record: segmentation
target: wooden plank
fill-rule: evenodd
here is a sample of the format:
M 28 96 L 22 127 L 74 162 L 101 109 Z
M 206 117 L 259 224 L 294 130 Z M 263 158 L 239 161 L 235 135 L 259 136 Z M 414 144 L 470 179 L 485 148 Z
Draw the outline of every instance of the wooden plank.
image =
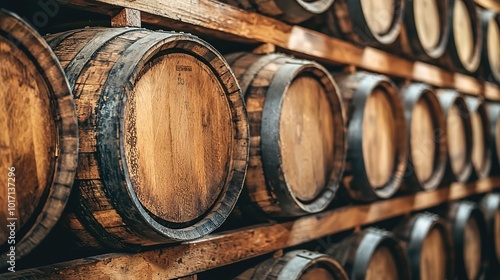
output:
M 222 39 L 243 42 L 252 42 L 269 43 L 288 53 L 330 64 L 347 64 L 371 71 L 427 83 L 437 87 L 448 88 L 455 88 L 466 94 L 478 95 L 483 94 L 483 85 L 473 78 L 460 74 L 455 74 L 435 66 L 420 62 L 413 62 L 370 47 L 360 47 L 299 26 L 292 26 L 265 16 L 241 10 L 214 0 L 94 0 L 68 0 L 69 5 L 82 9 L 105 14 L 111 14 L 120 7 L 127 7 L 141 11 L 143 22 L 177 30 L 218 37 Z M 489 95 L 490 99 L 500 100 L 500 95 Z M 498 87 L 490 85 L 488 86 L 498 91 Z
M 26 277 L 33 279 L 59 278 L 70 279 L 90 279 L 96 277 L 104 279 L 122 279 L 125 273 L 129 279 L 141 278 L 146 279 L 155 279 L 176 278 L 194 274 L 296 245 L 329 235 L 387 219 L 436 206 L 447 201 L 462 199 L 474 194 L 485 193 L 500 187 L 500 177 L 498 177 L 467 184 L 455 183 L 448 187 L 441 188 L 437 190 L 399 197 L 366 205 L 359 205 L 341 208 L 300 218 L 294 221 L 282 223 L 259 225 L 255 227 L 239 229 L 234 231 L 215 234 L 203 239 L 178 245 L 135 254 L 111 254 L 77 260 L 44 267 L 0 275 L 1 279 L 19 279 Z
M 485 98 L 491 100 L 500 101 L 500 88 L 497 86 L 490 83 L 485 83 L 484 92 L 484 94 Z
M 485 8 L 492 10 L 494 10 L 500 13 L 500 1 L 498 0 L 475 0 L 476 4 Z
M 141 18 L 140 11 L 132 9 L 126 8 L 122 8 L 117 14 L 112 17 L 111 22 L 111 26 L 114 27 L 141 27 Z

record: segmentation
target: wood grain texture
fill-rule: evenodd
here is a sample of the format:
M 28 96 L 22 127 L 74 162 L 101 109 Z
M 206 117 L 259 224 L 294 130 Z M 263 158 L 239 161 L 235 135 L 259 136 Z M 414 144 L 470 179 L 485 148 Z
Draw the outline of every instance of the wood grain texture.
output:
M 111 22 L 111 26 L 114 27 L 141 27 L 141 18 L 140 11 L 132 9 L 126 8 L 120 10 L 117 14 L 112 17 Z
M 400 279 L 397 271 L 403 268 L 397 266 L 394 255 L 387 247 L 382 247 L 377 249 L 371 258 L 370 262 L 367 269 L 365 279 L 370 280 L 382 279 L 395 280 Z
M 436 141 L 432 111 L 427 102 L 423 99 L 418 101 L 413 110 L 411 127 L 410 132 L 411 137 L 410 140 L 410 146 L 413 165 L 418 179 L 423 182 L 429 179 L 432 175 L 434 167 L 434 162 L 436 151 Z
M 159 279 L 180 277 L 233 263 L 310 241 L 320 237 L 347 230 L 360 225 L 367 225 L 390 218 L 433 207 L 447 201 L 459 200 L 474 194 L 486 193 L 498 188 L 500 182 L 500 178 L 491 178 L 468 184 L 457 183 L 429 192 L 422 192 L 412 195 L 403 196 L 384 201 L 375 202 L 369 205 L 360 205 L 341 208 L 305 217 L 289 222 L 273 224 L 266 224 L 250 228 L 216 234 L 199 240 L 135 254 L 111 254 L 61 263 L 55 265 L 22 271 L 12 274 L 2 274 L 3 279 L 18 279 L 29 276 L 33 279 L 45 279 L 49 277 L 64 277 L 68 279 L 80 279 L 98 275 L 112 279 L 123 279 L 118 277 L 125 267 L 129 277 Z
M 422 248 L 421 261 L 421 266 L 420 271 L 421 279 L 425 280 L 442 279 L 446 279 L 447 275 L 446 273 L 446 269 L 449 265 L 450 260 L 447 256 L 447 249 L 448 249 L 445 245 L 445 239 L 448 237 L 444 235 L 437 229 L 432 229 L 429 233 L 427 237 L 424 241 Z
M 56 57 L 42 37 L 17 15 L 0 9 L 0 81 L 3 85 L 0 89 L 0 126 L 3 130 L 0 136 L 0 168 L 4 171 L 0 176 L 4 186 L 0 199 L 4 207 L 0 210 L 0 217 L 4 222 L 4 227 L 0 229 L 1 261 L 0 268 L 7 266 L 7 249 L 15 245 L 16 260 L 22 258 L 39 244 L 52 229 L 61 215 L 68 200 L 75 176 L 78 156 L 78 135 L 74 102 L 64 73 Z M 7 241 L 12 234 L 6 225 L 15 223 L 15 244 Z
M 487 90 L 489 99 L 500 99 L 500 90 L 495 86 L 489 83 L 483 84 L 472 78 L 461 74 L 455 74 L 434 66 L 419 62 L 412 62 L 373 48 L 362 48 L 299 26 L 291 26 L 258 14 L 246 12 L 221 3 L 215 0 L 175 1 L 165 0 L 147 1 L 143 0 L 130 2 L 125 0 L 70 0 L 68 5 L 95 12 L 107 14 L 119 7 L 127 7 L 142 11 L 142 22 L 200 34 L 205 34 L 232 41 L 257 42 L 270 43 L 296 55 L 306 58 L 311 58 L 330 64 L 351 64 L 372 71 L 428 83 L 435 86 L 456 88 L 465 93 L 478 95 Z
M 243 185 L 248 157 L 248 125 L 244 106 L 236 80 L 222 56 L 208 44 L 191 35 L 168 32 L 156 32 L 135 28 L 88 28 L 47 36 L 47 40 L 51 44 L 62 63 L 72 86 L 76 101 L 81 139 L 80 160 L 75 192 L 64 224 L 77 240 L 77 244 L 92 247 L 106 247 L 118 250 L 137 250 L 139 246 L 193 239 L 207 234 L 220 226 L 234 206 Z
M 308 213 L 316 213 L 324 209 L 334 198 L 343 170 L 346 152 L 346 144 L 342 104 L 337 87 L 328 72 L 317 63 L 293 58 L 277 54 L 261 55 L 241 53 L 226 55 L 239 81 L 245 96 L 246 107 L 249 113 L 251 136 L 251 150 L 248 174 L 240 203 L 241 209 L 247 213 L 259 211 L 274 217 L 296 216 Z

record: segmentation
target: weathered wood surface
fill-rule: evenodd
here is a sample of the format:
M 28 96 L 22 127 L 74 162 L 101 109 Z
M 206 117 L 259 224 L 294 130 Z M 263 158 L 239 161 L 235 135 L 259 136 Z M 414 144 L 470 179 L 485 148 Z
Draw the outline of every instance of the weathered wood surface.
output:
M 44 279 L 52 277 L 64 277 L 68 279 L 80 279 L 94 276 L 104 277 L 108 279 L 122 279 L 124 271 L 132 278 L 153 278 L 153 279 L 182 277 L 272 252 L 282 248 L 290 247 L 328 235 L 412 212 L 429 208 L 448 201 L 461 199 L 476 194 L 489 192 L 500 187 L 500 178 L 491 178 L 468 184 L 455 183 L 448 187 L 444 187 L 434 191 L 424 192 L 373 203 L 369 205 L 362 205 L 346 207 L 300 218 L 295 221 L 275 224 L 266 224 L 251 228 L 245 228 L 234 231 L 215 234 L 199 240 L 170 247 L 134 254 L 111 254 L 77 260 L 39 268 L 22 271 L 12 274 L 1 274 L 0 278 L 9 279 L 22 279 L 22 277 L 31 277 L 31 279 Z
M 152 1 L 146 0 L 129 1 L 125 0 L 69 0 L 68 4 L 74 7 L 109 15 L 119 7 L 126 7 L 141 10 L 142 22 L 161 26 L 201 34 L 209 35 L 228 40 L 237 41 L 271 43 L 298 56 L 312 59 L 331 64 L 351 64 L 372 71 L 428 83 L 435 86 L 456 88 L 465 93 L 479 95 L 487 88 L 487 98 L 500 100 L 500 88 L 489 83 L 482 84 L 472 77 L 457 73 L 452 73 L 441 68 L 420 62 L 411 62 L 407 60 L 370 47 L 364 48 L 355 46 L 351 44 L 299 26 L 291 26 L 274 19 L 254 13 L 246 12 L 214 0 L 156 0 Z

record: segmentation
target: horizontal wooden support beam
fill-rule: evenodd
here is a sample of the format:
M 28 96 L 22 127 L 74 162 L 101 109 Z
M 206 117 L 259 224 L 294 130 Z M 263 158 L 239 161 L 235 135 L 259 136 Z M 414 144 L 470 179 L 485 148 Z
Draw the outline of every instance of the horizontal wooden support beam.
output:
M 474 78 L 461 74 L 453 73 L 435 66 L 420 62 L 415 62 L 375 49 L 368 47 L 363 48 L 330 36 L 298 26 L 292 26 L 271 18 L 261 15 L 244 11 L 214 0 L 105 0 L 68 0 L 68 4 L 78 8 L 111 15 L 118 9 L 125 7 L 141 11 L 143 22 L 182 31 L 192 32 L 198 34 L 205 34 L 223 39 L 242 42 L 256 42 L 272 44 L 284 51 L 303 57 L 329 64 L 347 64 L 371 71 L 398 77 L 427 83 L 437 87 L 446 88 L 455 88 L 464 93 L 474 95 L 483 95 L 487 89 L 487 98 L 494 100 L 500 100 L 500 90 L 497 86 L 487 83 L 483 84 Z
M 433 191 L 398 197 L 365 205 L 350 206 L 300 218 L 294 221 L 282 223 L 260 225 L 212 235 L 200 240 L 135 254 L 111 254 L 77 260 L 50 266 L 0 275 L 2 279 L 50 279 L 54 278 L 75 279 L 90 279 L 94 278 L 113 279 L 121 279 L 121 274 L 133 279 L 166 279 L 182 277 L 229 264 L 314 240 L 318 238 L 399 216 L 433 207 L 446 202 L 465 198 L 472 195 L 489 192 L 500 187 L 500 177 L 467 184 L 455 183 L 450 186 Z

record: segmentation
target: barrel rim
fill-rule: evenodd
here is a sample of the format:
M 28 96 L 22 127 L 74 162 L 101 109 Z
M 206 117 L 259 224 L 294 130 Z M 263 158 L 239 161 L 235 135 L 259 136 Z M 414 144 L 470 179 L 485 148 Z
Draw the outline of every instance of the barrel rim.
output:
M 45 81 L 52 98 L 56 100 L 54 104 L 54 109 L 58 119 L 55 123 L 58 131 L 56 148 L 59 152 L 54 168 L 54 173 L 45 201 L 41 199 L 42 209 L 36 214 L 36 221 L 30 225 L 28 230 L 16 244 L 16 255 L 20 258 L 32 251 L 34 245 L 38 245 L 52 229 L 61 215 L 66 204 L 67 204 L 76 174 L 78 159 L 79 140 L 78 135 L 76 110 L 71 89 L 59 61 L 45 40 L 27 23 L 16 14 L 0 8 L 0 29 L 2 34 L 8 34 L 6 38 L 21 48 L 30 57 Z M 2 253 L 0 268 L 6 265 L 6 254 Z M 71 113 L 66 112 L 61 115 L 61 108 L 70 108 Z M 50 211 L 50 216 L 42 214 Z M 59 207 L 60 211 L 53 211 Z M 36 51 L 36 55 L 30 55 Z
M 132 44 L 126 52 L 135 52 L 140 54 L 131 59 L 124 53 L 112 69 L 104 87 L 99 103 L 98 131 L 107 131 L 97 135 L 97 160 L 103 168 L 101 174 L 110 202 L 126 223 L 137 234 L 149 239 L 163 242 L 167 240 L 189 240 L 201 237 L 213 231 L 223 223 L 235 205 L 242 188 L 248 162 L 249 150 L 249 131 L 246 110 L 234 75 L 220 53 L 204 41 L 192 35 L 172 32 L 150 32 L 152 33 Z M 168 49 L 181 41 L 187 44 L 202 46 L 204 53 L 200 49 L 182 50 L 205 62 L 218 77 L 221 86 L 225 91 L 228 104 L 236 105 L 231 109 L 234 139 L 232 153 L 233 167 L 229 172 L 220 195 L 212 207 L 196 221 L 191 224 L 177 227 L 157 221 L 142 205 L 134 191 L 126 162 L 124 137 L 125 133 L 123 114 L 129 92 L 132 90 L 132 85 L 136 80 L 141 68 L 157 54 Z M 229 76 L 229 81 L 223 82 L 220 77 L 225 74 Z M 225 67 L 215 67 L 212 63 L 221 63 Z M 126 70 L 119 65 L 131 65 Z M 238 129 L 238 124 L 244 124 L 244 128 Z M 125 196 L 129 199 L 118 199 Z M 207 54 L 209 58 L 202 57 Z M 113 186 L 122 186 L 118 188 Z
M 395 42 L 399 36 L 401 32 L 402 28 L 403 17 L 405 6 L 405 0 L 395 0 L 393 19 L 389 31 L 382 35 L 376 34 L 371 31 L 369 27 L 362 30 L 358 28 L 354 28 L 354 33 L 364 41 L 368 43 L 380 46 L 384 46 L 389 45 Z M 353 27 L 358 26 L 364 26 L 368 27 L 368 24 L 364 16 L 361 1 L 354 1 L 346 0 L 349 12 L 349 17 L 353 23 Z
M 318 265 L 327 269 L 331 274 L 335 276 L 335 279 L 349 279 L 345 271 L 341 265 L 335 260 L 331 257 L 325 254 L 310 251 L 306 250 L 295 250 L 289 252 L 284 255 L 281 259 L 289 257 L 289 261 L 284 265 L 277 276 L 277 280 L 299 279 L 301 275 L 313 266 Z
M 316 15 L 318 15 L 326 11 L 331 7 L 335 0 L 317 0 L 313 2 L 302 0 L 296 0 L 292 1 L 288 0 L 273 0 L 275 3 L 283 13 L 281 16 L 284 20 L 290 23 L 300 23 L 307 20 Z
M 440 24 L 440 36 L 438 44 L 430 51 L 424 48 L 418 35 L 414 10 L 414 4 L 417 1 L 410 0 L 406 0 L 403 19 L 405 24 L 406 29 L 409 34 L 410 46 L 415 53 L 416 56 L 426 60 L 438 59 L 443 55 L 446 50 L 448 43 L 450 30 L 449 26 L 451 25 L 451 17 L 450 6 L 448 0 L 435 1 L 438 7 L 438 12 Z
M 445 119 L 447 121 L 449 111 L 453 106 L 457 106 L 460 110 L 460 115 L 464 126 L 466 138 L 465 137 L 466 145 L 466 163 L 464 167 L 456 174 L 453 170 L 451 166 L 451 158 L 449 152 L 449 148 L 447 154 L 447 164 L 445 176 L 445 180 L 455 180 L 459 182 L 464 182 L 468 180 L 473 172 L 473 168 L 471 159 L 472 147 L 472 131 L 470 119 L 470 114 L 467 106 L 464 99 L 456 90 L 452 89 L 441 89 L 437 91 L 437 95 L 444 113 Z
M 478 97 L 464 96 L 467 105 L 470 112 L 479 114 L 481 122 L 483 135 L 483 142 L 482 144 L 485 150 L 485 156 L 481 165 L 478 167 L 473 164 L 473 173 L 470 179 L 479 179 L 486 178 L 490 172 L 492 164 L 491 149 L 491 145 L 492 137 L 490 129 L 490 123 L 487 110 L 485 101 L 482 97 Z
M 487 39 L 488 39 L 489 24 L 492 20 L 496 22 L 500 30 L 500 14 L 494 11 L 490 10 L 482 10 L 480 13 L 480 23 L 482 30 L 483 34 L 482 53 L 481 61 L 485 72 L 485 74 L 491 73 L 492 77 L 491 77 L 493 81 L 500 82 L 500 69 L 494 69 L 491 67 L 488 49 Z
M 451 213 L 455 214 L 452 223 L 452 234 L 455 259 L 455 267 L 457 276 L 463 275 L 467 275 L 465 269 L 466 265 L 464 261 L 464 256 L 463 247 L 465 240 L 465 227 L 469 219 L 473 218 L 475 219 L 481 235 L 480 241 L 481 243 L 481 266 L 476 277 L 484 271 L 486 266 L 487 250 L 488 245 L 485 241 L 484 235 L 487 233 L 487 229 L 483 214 L 474 202 L 468 201 L 461 201 L 454 204 L 451 209 Z
M 383 246 L 387 247 L 393 254 L 395 263 L 397 264 L 399 279 L 410 279 L 409 264 L 406 255 L 398 242 L 392 233 L 387 231 L 376 228 L 369 228 L 358 234 L 362 235 L 362 239 L 360 242 L 355 254 L 354 261 L 352 266 L 351 279 L 364 279 L 367 270 L 371 260 L 371 258 L 377 249 Z
M 324 67 L 315 62 L 291 58 L 275 72 L 268 89 L 262 112 L 261 129 L 261 135 L 262 165 L 268 188 L 275 194 L 281 208 L 288 214 L 295 215 L 300 215 L 319 212 L 325 209 L 333 199 L 339 187 L 345 164 L 333 167 L 328 183 L 318 195 L 312 201 L 303 201 L 296 197 L 287 182 L 286 175 L 283 171 L 283 166 L 279 135 L 280 127 L 281 110 L 284 96 L 292 82 L 300 75 L 307 74 L 315 76 L 320 80 L 326 78 L 330 82 L 322 86 L 331 86 L 327 93 L 335 123 L 335 136 L 342 139 L 339 145 L 339 139 L 334 143 L 334 162 L 344 162 L 347 155 L 347 137 L 343 119 L 344 113 L 338 88 L 334 80 Z
M 353 95 L 352 101 L 356 109 L 353 111 L 351 120 L 348 126 L 349 132 L 349 144 L 348 157 L 351 161 L 354 184 L 363 194 L 364 199 L 369 201 L 388 198 L 395 194 L 399 189 L 402 182 L 406 166 L 408 149 L 407 148 L 407 143 L 406 126 L 404 118 L 404 111 L 401 97 L 398 95 L 396 85 L 386 76 L 364 72 L 359 72 L 354 74 L 361 79 Z M 363 121 L 365 108 L 367 99 L 377 87 L 382 87 L 387 94 L 388 99 L 394 101 L 390 104 L 393 106 L 394 122 L 396 129 L 396 133 L 401 138 L 396 140 L 396 145 L 393 172 L 389 181 L 385 184 L 376 190 L 369 181 L 364 162 L 362 129 L 360 130 L 358 125 Z
M 482 37 L 483 37 L 481 25 L 478 16 L 475 5 L 473 0 L 450 0 L 451 5 L 450 7 L 451 15 L 449 28 L 450 30 L 449 35 L 450 37 L 448 41 L 448 48 L 450 55 L 452 61 L 455 67 L 459 68 L 459 70 L 464 71 L 470 73 L 475 73 L 479 68 L 481 60 L 481 54 L 483 41 Z M 457 47 L 455 40 L 455 35 L 453 31 L 454 8 L 456 1 L 463 1 L 467 8 L 471 20 L 474 42 L 474 49 L 472 54 L 468 62 L 464 64 L 461 60 L 458 54 Z
M 413 111 L 417 103 L 421 100 L 425 100 L 430 109 L 432 116 L 434 127 L 435 136 L 439 138 L 434 144 L 437 152 L 434 156 L 433 171 L 431 178 L 421 183 L 414 170 L 412 155 L 412 149 L 408 148 L 408 161 L 405 176 L 406 185 L 403 188 L 415 191 L 426 190 L 432 190 L 436 189 L 444 178 L 446 166 L 447 146 L 446 123 L 438 98 L 432 88 L 426 84 L 418 83 L 413 83 L 402 88 L 400 93 L 403 97 L 403 102 L 406 110 L 410 112 L 405 114 L 407 131 L 408 131 L 408 143 L 411 148 L 411 125 L 413 120 Z

